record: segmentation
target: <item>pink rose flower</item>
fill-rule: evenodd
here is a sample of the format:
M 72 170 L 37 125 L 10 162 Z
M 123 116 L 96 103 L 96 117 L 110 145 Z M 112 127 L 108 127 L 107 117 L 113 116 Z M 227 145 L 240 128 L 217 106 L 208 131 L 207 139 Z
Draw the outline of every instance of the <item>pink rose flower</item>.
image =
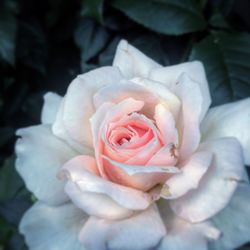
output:
M 39 250 L 71 249 L 102 250 L 108 249 L 117 250 L 131 249 L 135 250 L 158 249 L 184 250 L 193 249 L 233 249 L 250 240 L 250 187 L 244 164 L 250 164 L 250 98 L 210 109 L 211 99 L 203 65 L 199 62 L 190 62 L 168 67 L 159 65 L 123 40 L 118 46 L 114 60 L 113 66 L 100 68 L 78 76 L 70 85 L 65 96 L 61 97 L 54 93 L 46 94 L 42 114 L 42 124 L 18 130 L 17 135 L 21 137 L 17 142 L 16 147 L 17 158 L 16 167 L 30 191 L 34 193 L 38 200 L 31 209 L 26 212 L 20 224 L 20 229 L 30 249 Z

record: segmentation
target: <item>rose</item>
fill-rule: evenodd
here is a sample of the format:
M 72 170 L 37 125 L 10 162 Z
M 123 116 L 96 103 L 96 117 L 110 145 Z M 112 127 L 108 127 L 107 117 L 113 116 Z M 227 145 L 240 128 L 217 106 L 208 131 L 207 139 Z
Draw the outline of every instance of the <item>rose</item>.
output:
M 42 124 L 20 130 L 16 133 L 21 137 L 16 144 L 17 160 L 17 169 L 25 181 L 27 186 L 39 200 L 23 217 L 20 228 L 30 249 L 185 249 L 204 249 L 208 246 L 217 249 L 233 249 L 249 240 L 250 202 L 248 196 L 249 186 L 243 163 L 242 147 L 246 165 L 250 162 L 249 153 L 250 135 L 247 129 L 250 123 L 249 99 L 213 108 L 207 111 L 211 101 L 204 70 L 201 62 L 191 62 L 168 67 L 161 66 L 124 41 L 120 41 L 112 67 L 104 67 L 79 76 L 71 83 L 64 98 L 52 93 L 46 95 L 42 115 Z

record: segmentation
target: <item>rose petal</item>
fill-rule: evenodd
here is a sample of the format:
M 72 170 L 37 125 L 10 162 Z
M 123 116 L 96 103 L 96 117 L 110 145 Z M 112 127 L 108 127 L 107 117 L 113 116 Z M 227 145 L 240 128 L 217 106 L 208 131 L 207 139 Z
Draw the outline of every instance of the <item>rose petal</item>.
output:
M 180 171 L 177 167 L 173 166 L 160 166 L 154 165 L 156 166 L 150 165 L 145 166 L 139 165 L 130 165 L 122 163 L 117 162 L 112 160 L 105 156 L 102 157 L 107 160 L 113 165 L 123 170 L 129 175 L 134 175 L 140 173 L 180 173 Z
M 167 229 L 168 233 L 163 239 L 161 243 L 157 249 L 160 250 L 164 250 L 168 249 L 175 250 L 193 250 L 195 245 L 195 249 L 200 250 L 207 250 L 207 240 L 217 240 L 220 235 L 220 231 L 213 226 L 212 223 L 208 222 L 208 221 L 201 223 L 192 224 L 174 215 L 168 205 L 167 201 L 161 201 L 157 204 L 160 211 L 161 216 L 164 222 Z
M 179 133 L 181 143 L 179 151 L 180 153 L 180 158 L 185 160 L 196 150 L 199 144 L 200 140 L 200 131 L 199 126 L 200 124 L 199 119 L 202 109 L 201 109 L 203 101 L 199 85 L 191 80 L 187 75 L 184 74 L 178 79 L 178 83 L 175 90 L 177 95 L 182 102 L 182 112 L 180 120 L 178 121 L 180 134 Z
M 125 40 L 121 40 L 117 47 L 116 53 L 114 58 L 113 65 L 114 66 L 118 67 L 121 71 L 124 77 L 128 79 L 132 78 L 136 76 L 141 76 L 146 77 L 148 76 L 150 71 L 155 68 L 161 67 L 161 65 L 160 65 L 145 55 L 140 51 L 131 45 L 126 41 Z
M 64 109 L 65 97 L 63 97 L 59 109 L 56 116 L 56 120 L 53 124 L 52 127 L 52 131 L 55 136 L 62 139 L 68 144 L 75 150 L 79 153 L 82 154 L 87 154 L 94 155 L 94 149 L 91 147 L 84 145 L 79 142 L 78 142 L 71 138 L 69 134 L 64 125 L 63 120 Z
M 235 137 L 239 140 L 243 147 L 245 162 L 248 165 L 250 165 L 250 131 L 249 133 L 250 125 L 250 98 L 228 104 L 223 105 L 210 109 L 201 126 L 202 133 L 202 137 L 203 141 L 211 140 L 222 137 Z
M 166 233 L 165 227 L 162 222 L 157 209 L 155 206 L 151 206 L 146 210 L 135 215 L 125 220 L 113 221 L 106 220 L 102 220 L 92 217 L 89 219 L 81 231 L 79 236 L 80 240 L 83 244 L 86 249 L 91 250 L 102 250 L 106 249 L 115 250 L 143 250 L 154 249 L 158 245 L 162 238 Z M 98 238 L 95 237 L 98 235 Z
M 152 188 L 156 185 L 162 183 L 164 183 L 168 175 L 166 172 L 172 172 L 177 170 L 173 169 L 174 167 L 171 168 L 167 167 L 160 169 L 160 167 L 155 167 L 149 166 L 149 171 L 154 171 L 149 174 L 150 173 L 144 173 L 147 171 L 145 166 L 140 166 L 126 165 L 126 169 L 130 169 L 131 166 L 132 170 L 133 173 L 137 172 L 136 174 L 132 175 L 132 176 L 127 173 L 122 168 L 125 168 L 125 164 L 120 168 L 114 164 L 114 165 L 108 161 L 106 161 L 105 164 L 105 168 L 110 170 L 113 171 L 112 176 L 109 178 L 116 183 L 119 183 L 120 185 L 143 191 L 147 191 Z M 141 172 L 139 172 L 140 167 L 141 168 L 145 168 L 145 171 L 141 170 Z
M 159 101 L 159 97 L 153 92 L 143 86 L 134 83 L 130 81 L 127 81 L 123 80 L 118 83 L 110 84 L 100 89 L 94 96 L 94 103 L 96 108 L 100 107 L 103 103 L 107 102 L 118 103 L 128 98 L 132 98 L 136 100 L 140 100 L 144 102 L 145 104 L 143 108 L 142 109 L 142 113 L 147 115 L 149 117 L 153 117 L 155 104 L 156 105 Z
M 211 98 L 207 81 L 204 68 L 202 63 L 198 61 L 194 61 L 192 62 L 188 62 L 172 66 L 165 67 L 153 69 L 150 74 L 149 78 L 156 81 L 160 82 L 164 84 L 169 88 L 174 91 L 176 83 L 178 82 L 178 79 L 181 74 L 186 73 L 190 78 L 196 82 L 197 82 L 200 87 L 203 101 L 201 105 L 202 105 L 202 110 L 200 116 L 200 120 L 202 120 L 206 113 L 211 103 Z
M 38 202 L 30 208 L 25 214 L 21 221 L 20 228 L 20 232 L 25 236 L 25 240 L 30 250 L 58 249 L 63 250 L 67 250 L 71 249 L 78 250 L 82 250 L 83 248 L 82 244 L 78 240 L 78 234 L 88 217 L 80 210 L 70 203 L 65 204 L 61 206 L 55 207 L 51 207 L 46 205 L 41 202 Z
M 85 156 L 80 156 L 71 160 L 64 165 L 63 170 L 67 172 L 66 176 L 68 180 L 68 183 L 74 183 L 82 193 L 87 192 L 92 193 L 106 195 L 112 199 L 118 204 L 123 207 L 128 209 L 135 210 L 139 210 L 147 208 L 150 205 L 151 199 L 150 195 L 141 191 L 130 188 L 113 183 L 93 174 L 86 170 L 86 166 L 89 160 L 87 162 Z M 102 206 L 98 206 L 94 209 L 102 209 Z M 71 197 L 71 193 L 67 194 L 73 199 L 78 197 Z M 71 191 L 66 188 L 66 192 Z M 87 199 L 86 202 L 86 207 L 88 204 Z M 84 202 L 82 199 L 79 203 Z M 92 163 L 94 160 L 92 158 Z M 95 201 L 98 203 L 98 200 Z M 79 199 L 81 198 L 79 195 Z
M 175 125 L 175 121 L 173 116 L 162 104 L 158 104 L 155 108 L 155 118 L 156 124 L 163 138 L 164 144 L 168 144 L 172 143 L 176 145 L 178 144 L 178 132 Z
M 137 78 L 139 77 L 131 79 L 131 83 L 132 82 L 136 84 L 141 85 L 149 89 L 149 91 L 150 91 L 157 94 L 158 95 L 160 99 L 160 103 L 171 112 L 174 118 L 176 119 L 178 118 L 181 106 L 181 102 L 180 100 L 175 93 L 174 93 L 167 87 L 161 83 L 159 82 L 154 81 L 150 79 L 142 78 Z
M 38 199 L 51 204 L 60 204 L 68 200 L 68 198 L 63 190 L 65 183 L 56 178 L 57 172 L 64 163 L 76 155 L 76 152 L 70 148 L 67 144 L 54 136 L 51 132 L 50 126 L 46 125 L 40 125 L 17 130 L 17 135 L 22 137 L 17 141 L 15 149 L 17 156 L 16 166 L 17 170 L 24 180 L 28 189 L 35 194 Z
M 199 183 L 201 179 L 208 169 L 211 163 L 212 159 L 212 153 L 202 151 L 204 152 L 198 152 L 193 154 L 190 158 L 187 163 L 184 164 L 181 168 L 181 172 L 178 174 L 174 175 L 166 181 L 166 187 L 167 185 L 169 196 L 163 198 L 170 199 L 174 199 L 178 198 L 182 196 L 192 189 L 194 189 L 198 188 Z
M 219 213 L 219 214 L 212 218 L 212 220 L 216 226 L 220 229 L 222 233 L 222 237 L 217 241 L 211 243 L 211 249 L 217 250 L 221 250 L 236 249 L 246 243 L 250 241 L 250 199 L 249 195 L 250 191 L 250 188 L 249 184 L 240 184 L 237 189 L 232 199 L 226 208 Z
M 91 130 L 89 121 L 90 117 L 94 114 L 95 110 L 93 102 L 93 97 L 96 92 L 102 87 L 108 84 L 119 82 L 121 79 L 121 75 L 118 69 L 114 67 L 103 67 L 78 76 L 70 85 L 64 98 L 64 103 L 60 106 L 61 111 L 61 115 L 58 115 L 55 122 L 53 126 L 53 130 L 54 134 L 66 140 L 68 139 L 68 135 L 72 139 L 81 144 L 89 147 L 93 147 Z
M 107 195 L 93 192 L 83 192 L 76 183 L 72 182 L 68 182 L 65 187 L 65 191 L 76 206 L 84 211 L 88 214 L 94 216 L 111 220 L 122 219 L 131 216 L 134 212 L 133 210 L 127 209 L 121 206 L 108 196 Z
M 135 112 L 120 119 L 120 120 L 113 123 L 109 123 L 108 127 L 108 131 L 105 140 L 111 147 L 113 146 L 116 151 L 121 152 L 125 154 L 132 153 L 136 151 L 140 150 L 140 148 L 144 147 L 154 138 L 154 134 L 150 126 L 151 122 L 149 124 L 146 118 L 142 115 Z M 119 140 L 121 143 L 121 139 L 123 140 L 121 144 L 119 144 Z M 127 137 L 129 140 L 124 139 Z
M 176 154 L 175 149 L 172 144 L 166 144 L 168 145 L 164 145 L 157 153 L 156 152 L 153 156 L 146 164 L 146 166 L 154 165 L 161 166 L 165 166 L 163 165 L 170 166 L 175 166 L 177 162 L 177 155 L 174 154 Z
M 241 147 L 238 141 L 233 138 L 224 138 L 219 140 L 208 142 L 200 146 L 200 150 L 209 151 L 213 153 L 214 157 L 212 164 L 207 172 L 200 182 L 199 187 L 178 199 L 170 201 L 170 203 L 173 210 L 177 215 L 191 222 L 198 222 L 203 221 L 213 216 L 225 207 L 230 200 L 238 184 L 238 182 L 242 180 L 244 175 L 244 169 L 242 151 Z
M 77 207 L 83 209 L 87 214 L 95 216 L 102 218 L 111 219 L 119 219 L 127 217 L 132 215 L 133 211 L 122 207 L 113 200 L 108 196 L 104 194 L 95 193 L 91 192 L 82 192 L 76 183 L 69 181 L 65 187 L 65 191 Z M 99 175 L 95 159 L 91 157 L 87 156 L 78 156 L 71 160 L 69 164 L 79 165 L 83 165 L 84 169 L 95 175 Z M 62 175 L 63 178 L 63 170 L 58 176 Z M 70 178 L 70 176 L 67 177 Z
M 125 162 L 126 164 L 135 165 L 145 165 L 162 146 L 161 137 L 160 139 L 159 133 L 156 127 L 152 121 L 143 115 L 134 114 L 133 117 L 136 119 L 140 119 L 140 120 L 145 122 L 146 126 L 152 131 L 152 139 L 151 139 L 143 146 L 132 156 Z
M 58 110 L 62 100 L 62 97 L 55 93 L 49 92 L 44 95 L 44 104 L 42 110 L 41 118 L 41 122 L 44 124 L 51 124 L 55 121 Z

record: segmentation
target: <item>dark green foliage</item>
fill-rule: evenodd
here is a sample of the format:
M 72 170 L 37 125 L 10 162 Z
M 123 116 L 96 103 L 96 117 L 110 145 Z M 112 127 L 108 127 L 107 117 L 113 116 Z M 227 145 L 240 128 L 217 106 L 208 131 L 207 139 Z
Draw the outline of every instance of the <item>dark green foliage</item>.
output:
M 15 1 L 3 1 L 1 2 L 0 3 L 0 60 L 2 60 L 9 64 L 14 65 L 15 63 L 15 49 L 16 27 L 16 20 L 15 15 L 17 6 Z
M 146 1 L 142 0 L 116 0 L 113 2 L 113 6 L 118 9 L 125 13 L 130 18 L 146 27 L 163 34 L 172 35 L 179 35 L 205 29 L 206 23 L 201 11 L 199 4 L 194 0 L 185 0 L 187 1 L 179 0 L 150 0 Z
M 18 232 L 18 225 L 23 214 L 36 199 L 26 190 L 23 182 L 15 170 L 14 166 L 15 158 L 14 152 L 15 132 L 17 128 L 29 126 L 40 123 L 40 115 L 44 94 L 48 91 L 53 91 L 63 95 L 69 83 L 78 74 L 105 65 L 111 65 L 118 42 L 122 38 L 126 39 L 156 61 L 166 66 L 190 60 L 199 60 L 204 63 L 208 78 L 213 101 L 212 105 L 217 105 L 250 96 L 250 37 L 249 0 L 184 0 L 106 0 L 78 0 L 74 1 L 64 0 L 0 0 L 0 249 L 21 250 L 26 249 L 23 238 Z M 245 250 L 250 249 L 247 245 L 240 249 Z
M 218 105 L 227 102 L 245 98 L 250 96 L 250 60 L 249 62 L 250 54 L 250 35 L 246 33 L 237 33 L 229 34 L 221 32 L 215 32 L 200 42 L 194 45 L 190 56 L 190 60 L 199 60 L 204 63 L 209 83 L 213 101 L 213 105 Z
M 86 17 L 92 17 L 96 19 L 97 21 L 102 22 L 103 22 L 103 14 L 102 16 L 103 8 L 103 1 L 105 0 L 83 0 L 83 5 L 82 12 L 81 14 Z

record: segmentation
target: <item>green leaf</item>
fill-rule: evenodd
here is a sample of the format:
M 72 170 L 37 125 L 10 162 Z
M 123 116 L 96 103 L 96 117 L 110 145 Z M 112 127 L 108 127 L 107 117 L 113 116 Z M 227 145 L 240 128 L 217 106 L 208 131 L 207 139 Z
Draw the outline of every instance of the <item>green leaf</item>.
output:
M 205 8 L 207 4 L 207 0 L 198 0 L 199 3 L 201 8 L 204 9 L 205 9 Z
M 114 0 L 113 6 L 123 12 L 129 17 L 133 20 L 152 30 L 156 31 L 160 33 L 172 35 L 178 35 L 201 30 L 205 29 L 206 23 L 202 15 L 199 3 L 194 0 L 185 0 L 187 1 L 179 0 L 174 1 L 170 0 L 150 0 L 146 1 L 142 0 Z
M 1 147 L 7 143 L 11 138 L 13 138 L 14 133 L 14 129 L 10 127 L 4 127 L 0 128 L 0 147 Z
M 23 104 L 22 109 L 25 114 L 28 115 L 29 118 L 36 123 L 40 122 L 41 112 L 43 104 L 43 99 L 44 93 L 45 92 L 42 91 L 26 96 L 25 102 Z
M 16 199 L 11 199 L 7 201 L 1 202 L 0 203 L 0 216 L 1 216 L 8 222 L 12 225 L 18 226 L 22 217 L 25 212 L 31 205 L 31 204 L 30 200 L 22 198 L 14 198 Z
M 88 17 L 93 17 L 98 21 L 102 23 L 103 22 L 103 18 L 102 14 L 103 10 L 103 0 L 83 0 L 83 6 L 82 15 Z
M 121 39 L 121 37 L 115 37 L 110 43 L 107 47 L 99 56 L 99 65 L 102 66 L 112 65 L 112 64 L 116 50 L 118 44 Z
M 0 9 L 0 59 L 1 59 L 12 65 L 16 64 L 15 63 L 15 49 L 16 29 L 16 20 L 14 14 L 7 8 L 4 8 Z
M 250 95 L 250 60 L 249 62 L 250 54 L 250 35 L 245 33 L 235 33 L 229 34 L 220 32 L 212 34 L 199 43 L 194 45 L 190 56 L 190 60 L 199 60 L 204 63 L 207 76 L 210 86 L 210 90 L 212 97 L 213 105 L 217 105 L 247 97 Z
M 224 1 L 219 1 L 219 5 L 218 6 L 224 15 L 227 16 L 229 15 L 233 7 L 235 0 L 222 0 Z
M 224 17 L 218 9 L 215 9 L 214 13 L 213 14 L 209 20 L 209 23 L 212 27 L 224 29 L 230 29 L 230 25 L 227 22 Z
M 162 45 L 160 39 L 154 36 L 146 35 L 145 36 L 141 36 L 136 38 L 133 42 L 132 44 L 148 56 L 164 66 L 169 65 L 169 61 L 168 56 L 164 50 L 163 51 Z
M 165 51 L 163 50 L 160 39 L 154 36 L 148 35 L 144 35 L 139 37 L 137 35 L 135 39 L 129 39 L 129 42 L 145 54 L 156 61 L 163 65 L 168 65 L 169 63 L 168 57 Z M 111 41 L 107 47 L 99 56 L 99 65 L 104 66 L 108 65 L 112 65 L 112 64 L 117 47 L 117 46 L 121 39 L 121 37 L 117 36 Z
M 10 236 L 13 230 L 13 229 L 4 219 L 0 217 L 0 244 L 1 244 L 3 244 Z M 0 245 L 0 249 L 1 249 L 1 245 Z
M 22 22 L 19 26 L 20 39 L 17 45 L 17 60 L 22 64 L 44 75 L 46 74 L 47 67 L 48 51 L 47 42 L 45 31 L 40 23 L 36 22 Z
M 27 246 L 25 244 L 24 237 L 17 232 L 15 232 L 11 237 L 9 241 L 7 243 L 7 249 L 12 250 L 28 250 Z
M 14 198 L 15 196 L 20 190 L 23 186 L 23 182 L 17 173 L 14 166 L 15 158 L 14 156 L 13 156 L 5 160 L 4 164 L 0 169 L 0 201 L 1 201 Z
M 105 46 L 109 38 L 109 35 L 106 29 L 101 26 L 91 19 L 82 19 L 79 23 L 78 27 L 76 30 L 74 35 L 76 43 L 81 50 L 81 64 L 85 66 L 87 61 L 96 56 Z

